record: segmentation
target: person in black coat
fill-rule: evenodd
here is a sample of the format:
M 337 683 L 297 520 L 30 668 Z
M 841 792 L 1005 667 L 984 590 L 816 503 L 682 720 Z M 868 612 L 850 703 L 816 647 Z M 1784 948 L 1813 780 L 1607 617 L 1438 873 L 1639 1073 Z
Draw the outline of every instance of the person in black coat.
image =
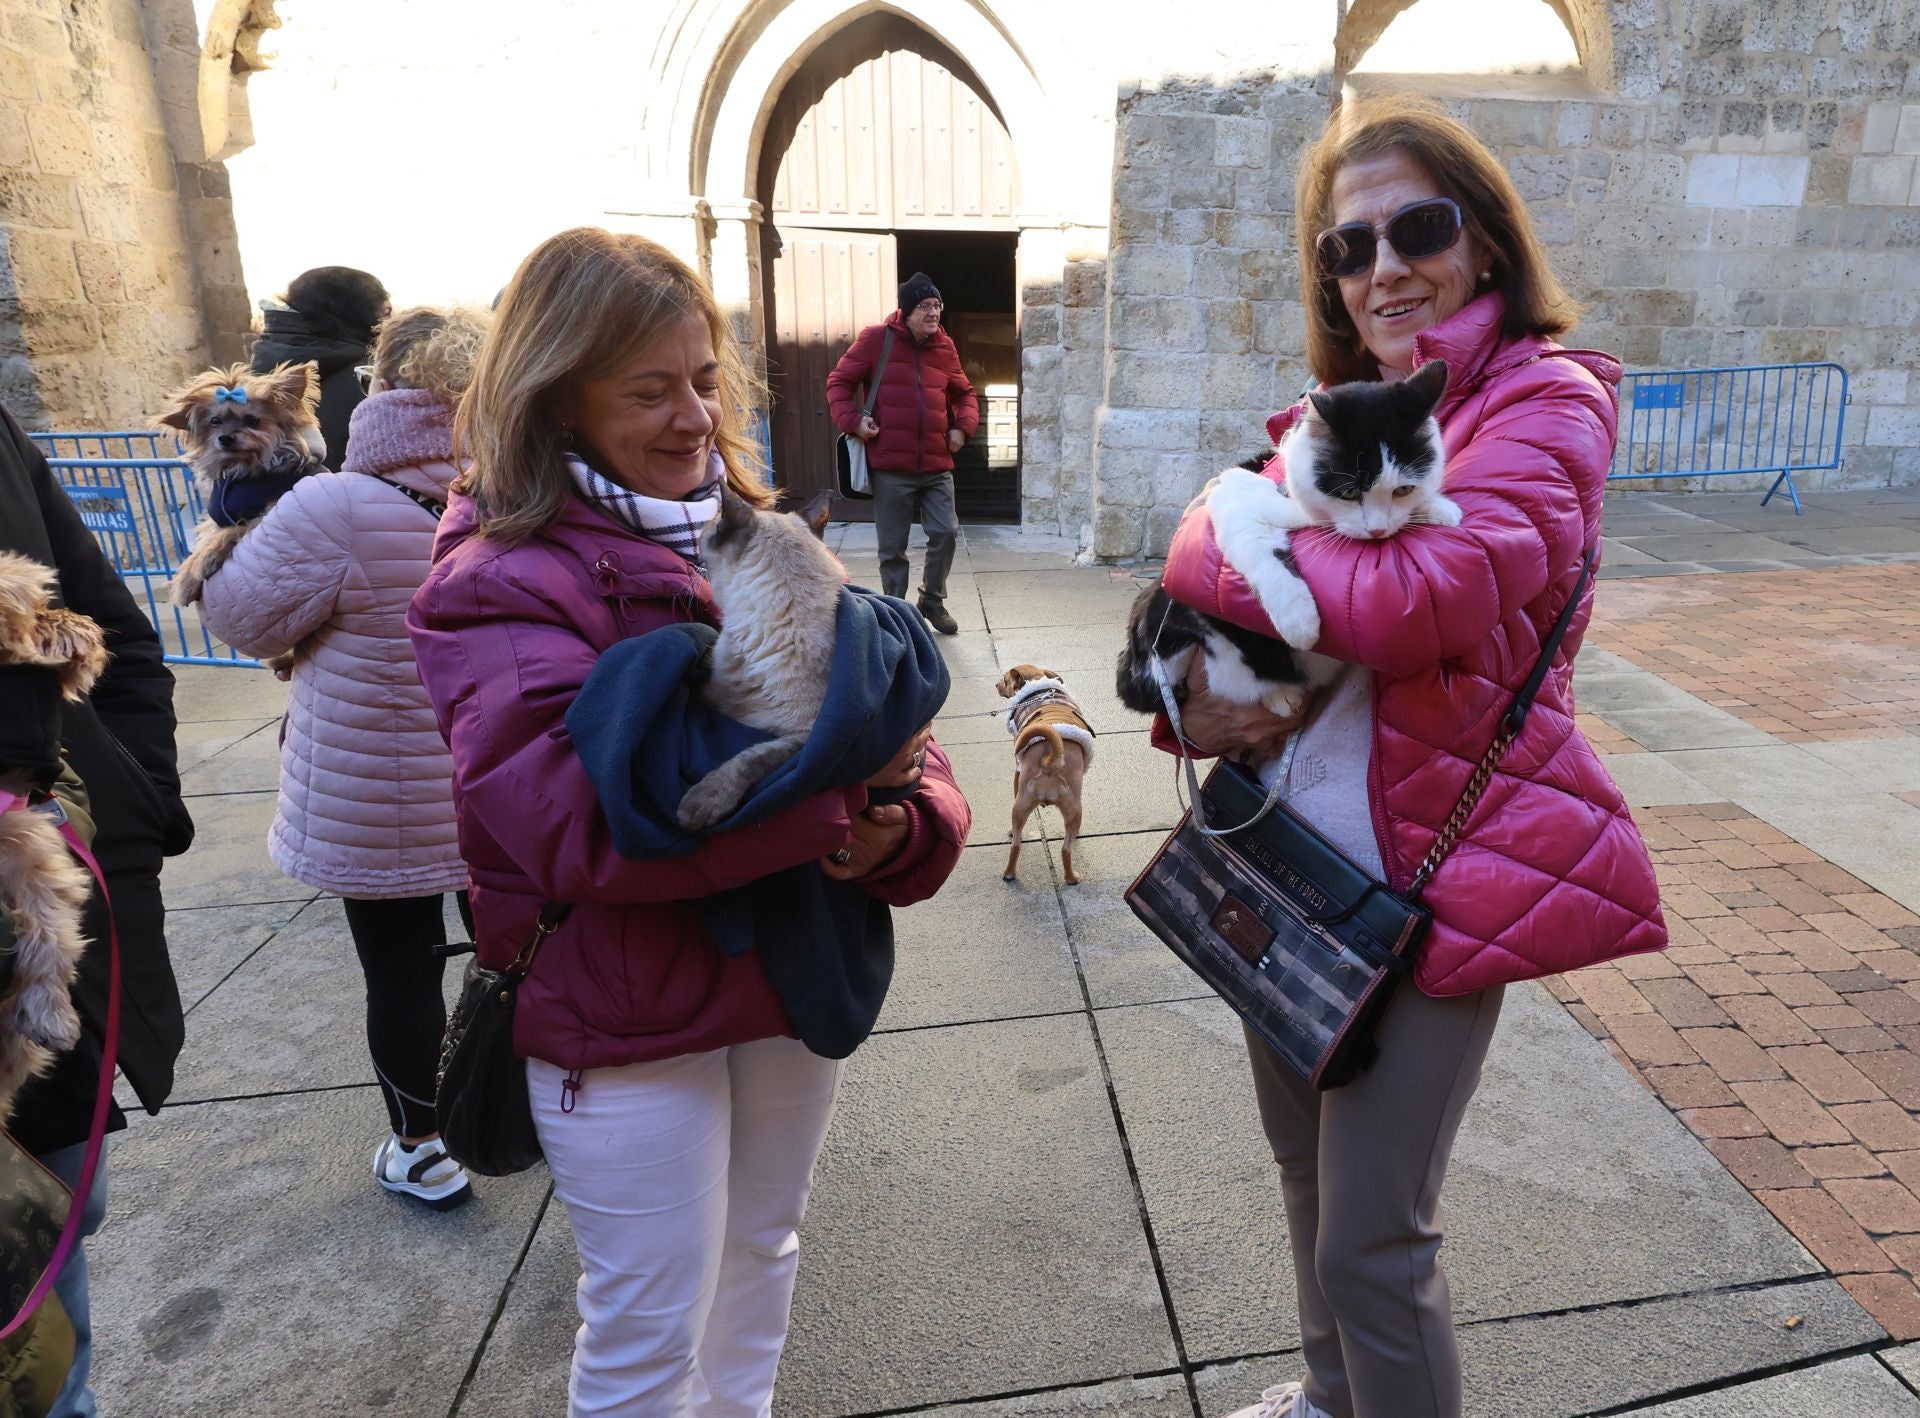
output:
M 252 350 L 250 364 L 254 373 L 267 373 L 282 363 L 316 362 L 322 386 L 318 414 L 327 452 L 324 460 L 329 469 L 338 472 L 345 454 L 351 413 L 366 396 L 354 368 L 370 363 L 377 328 L 390 312 L 388 292 L 376 277 L 354 268 L 331 266 L 305 271 L 288 286 L 284 301 L 263 311 L 263 333 Z
M 0 547 L 56 568 L 59 604 L 95 619 L 104 631 L 111 660 L 86 701 L 62 704 L 59 745 L 45 743 L 46 719 L 31 709 L 41 698 L 18 669 L 0 680 L 0 765 L 42 764 L 57 751 L 84 782 L 97 831 L 93 847 L 111 895 L 111 924 L 118 928 L 123 972 L 118 1066 L 149 1113 L 157 1111 L 172 1089 L 174 1064 L 183 1042 L 184 1016 L 167 946 L 160 874 L 163 858 L 186 851 L 195 829 L 180 794 L 175 741 L 174 682 L 155 631 L 57 483 L 44 457 L 6 409 L 0 407 Z M 47 1074 L 22 1086 L 8 1127 L 18 1141 L 71 1184 L 78 1172 L 100 1075 L 107 1002 L 109 921 L 107 908 L 96 892 L 83 920 L 89 942 L 73 990 L 83 1037 Z M 56 1287 L 78 1338 L 74 1368 L 54 1412 L 92 1411 L 86 1389 L 91 1343 L 83 1246 L 74 1251 Z M 98 1226 L 105 1205 L 104 1164 L 86 1204 L 88 1231 Z M 116 1105 L 110 1115 L 109 1130 L 126 1126 Z

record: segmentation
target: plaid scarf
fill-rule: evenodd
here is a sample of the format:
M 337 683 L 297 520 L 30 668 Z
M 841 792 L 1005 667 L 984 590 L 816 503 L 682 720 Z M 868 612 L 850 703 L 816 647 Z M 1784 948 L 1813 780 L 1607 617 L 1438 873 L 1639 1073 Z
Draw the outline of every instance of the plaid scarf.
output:
M 702 566 L 698 545 L 704 528 L 718 515 L 725 469 L 719 453 L 710 454 L 708 477 L 683 500 L 667 500 L 632 492 L 601 475 L 576 456 L 567 454 L 566 462 L 577 489 L 588 502 L 619 523 L 674 552 L 697 567 Z

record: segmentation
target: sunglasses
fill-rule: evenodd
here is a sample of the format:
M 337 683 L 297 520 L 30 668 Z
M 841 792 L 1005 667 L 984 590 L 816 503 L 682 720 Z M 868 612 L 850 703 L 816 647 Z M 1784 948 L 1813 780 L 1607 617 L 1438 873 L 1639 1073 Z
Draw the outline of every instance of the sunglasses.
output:
M 1401 208 L 1378 228 L 1364 222 L 1345 223 L 1322 231 L 1315 240 L 1315 252 L 1321 276 L 1336 280 L 1369 272 L 1375 263 L 1380 237 L 1384 237 L 1403 261 L 1417 261 L 1438 255 L 1454 245 L 1463 228 L 1463 216 L 1457 204 L 1450 198 L 1437 197 L 1418 201 Z

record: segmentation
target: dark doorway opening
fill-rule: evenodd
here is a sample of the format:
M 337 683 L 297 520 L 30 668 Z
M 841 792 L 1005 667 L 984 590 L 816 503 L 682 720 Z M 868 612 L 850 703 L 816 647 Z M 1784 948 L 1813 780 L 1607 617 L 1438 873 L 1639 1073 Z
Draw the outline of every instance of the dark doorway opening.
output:
M 904 16 L 882 11 L 855 20 L 816 48 L 783 87 L 768 122 L 757 184 L 767 211 L 763 251 L 772 457 L 776 482 L 802 497 L 833 482 L 834 429 L 825 400 L 826 377 L 862 328 L 883 320 L 896 308 L 897 282 L 917 268 L 927 270 L 944 292 L 948 329 L 982 401 L 982 427 L 957 458 L 957 510 L 965 519 L 1017 522 L 1020 510 L 1017 433 L 1019 369 L 1014 273 L 1019 181 L 1007 128 L 977 75 L 939 40 Z M 842 501 L 837 515 L 865 519 L 872 504 Z
M 1015 232 L 897 231 L 897 268 L 902 281 L 918 270 L 927 274 L 941 291 L 945 306 L 943 324 L 956 345 L 962 365 L 981 405 L 979 430 L 955 457 L 955 505 L 961 521 L 1017 524 L 1020 519 L 1018 424 L 1020 353 L 1015 304 Z

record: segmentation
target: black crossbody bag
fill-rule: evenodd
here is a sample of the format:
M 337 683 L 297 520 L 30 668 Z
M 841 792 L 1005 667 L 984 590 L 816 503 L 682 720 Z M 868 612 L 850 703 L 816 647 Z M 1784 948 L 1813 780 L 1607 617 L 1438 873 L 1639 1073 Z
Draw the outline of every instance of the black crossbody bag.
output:
M 544 1156 L 533 1123 L 524 1063 L 513 1050 L 513 1026 L 518 991 L 543 943 L 567 918 L 572 906 L 549 901 L 543 907 L 531 937 L 511 964 L 498 972 L 481 968 L 477 958 L 468 962 L 459 998 L 447 1022 L 438 1069 L 435 1109 L 436 1123 L 447 1152 L 469 1170 L 487 1176 L 504 1176 L 528 1169 Z
M 1500 721 L 1498 730 L 1404 894 L 1377 880 L 1279 799 L 1301 732 L 1292 735 L 1271 791 L 1241 764 L 1222 759 L 1202 787 L 1188 755 L 1171 681 L 1156 655 L 1155 670 L 1192 794 L 1192 806 L 1125 894 L 1134 913 L 1307 1081 L 1322 1090 L 1338 1087 L 1372 1064 L 1378 1050 L 1373 1035 L 1398 983 L 1409 974 L 1433 919 L 1421 896 L 1469 822 L 1504 754 L 1518 736 L 1591 579 L 1596 557 L 1588 550 L 1572 595 L 1548 634 L 1534 668 Z

